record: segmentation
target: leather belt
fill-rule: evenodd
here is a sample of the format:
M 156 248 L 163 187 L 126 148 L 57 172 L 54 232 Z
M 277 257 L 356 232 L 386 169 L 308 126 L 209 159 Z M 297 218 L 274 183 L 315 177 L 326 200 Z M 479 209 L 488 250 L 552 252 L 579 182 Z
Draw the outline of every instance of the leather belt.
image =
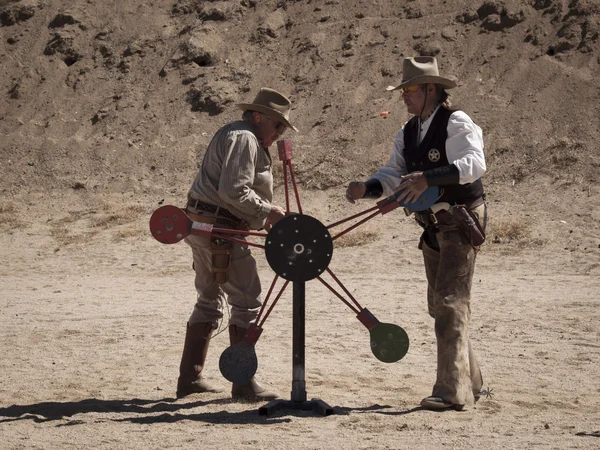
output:
M 417 221 L 423 225 L 428 226 L 434 226 L 440 224 L 450 224 L 452 221 L 452 216 L 450 212 L 443 210 L 436 213 L 426 210 L 428 211 L 423 211 L 415 212 L 415 217 Z
M 415 212 L 415 217 L 418 222 L 426 226 L 434 226 L 440 224 L 452 224 L 452 215 L 450 211 L 445 210 L 441 210 L 436 213 L 430 210 Z M 485 200 L 483 197 L 477 197 L 479 198 L 453 202 L 457 205 L 465 205 L 466 208 L 472 210 L 483 204 Z
M 187 207 L 188 209 L 192 209 L 201 213 L 203 212 L 228 219 L 236 221 L 240 221 L 241 220 L 226 209 L 219 206 L 203 202 L 190 197 L 188 198 Z
M 456 202 L 455 204 L 464 204 L 467 209 L 472 210 L 483 204 L 484 204 L 485 198 L 485 193 L 484 196 L 476 198 L 477 199 L 471 199 L 460 202 Z
M 216 223 L 217 219 L 218 218 L 214 217 L 203 216 L 199 214 L 193 213 L 188 210 L 186 210 L 186 215 L 187 213 L 188 217 L 194 221 L 203 223 L 214 224 Z
M 236 229 L 243 229 L 245 225 L 245 222 L 235 216 L 226 209 L 218 206 L 207 203 L 188 197 L 186 212 L 191 219 L 198 222 L 223 225 Z M 198 213 L 189 210 L 191 209 L 198 212 Z

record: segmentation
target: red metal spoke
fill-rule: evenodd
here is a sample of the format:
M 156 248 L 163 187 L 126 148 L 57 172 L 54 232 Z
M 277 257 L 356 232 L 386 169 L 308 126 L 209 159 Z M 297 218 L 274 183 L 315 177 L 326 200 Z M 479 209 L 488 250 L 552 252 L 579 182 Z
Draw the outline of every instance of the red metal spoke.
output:
M 289 283 L 289 280 L 286 280 L 280 291 L 274 300 L 271 306 L 268 310 L 264 317 L 259 326 L 262 327 L 262 326 L 265 322 L 281 296 L 285 290 Z
M 286 214 L 290 214 L 288 175 L 287 169 L 289 165 L 291 171 L 291 165 L 292 151 L 291 140 L 278 140 L 277 145 L 279 158 L 283 164 L 284 186 L 285 190 L 286 204 Z
M 252 242 L 250 242 L 244 239 L 240 239 L 229 236 L 216 234 L 212 233 L 211 237 L 216 238 L 227 240 L 244 244 L 258 248 L 265 249 L 265 245 L 256 244 Z
M 213 232 L 223 233 L 228 234 L 237 234 L 241 235 L 248 236 L 267 237 L 267 233 L 253 232 L 252 231 L 238 230 L 226 228 L 219 228 L 215 227 L 214 229 L 213 227 Z
M 354 303 L 361 311 L 363 308 L 349 291 L 333 273 L 328 267 L 326 270 L 330 275 L 338 284 L 344 291 L 347 295 Z
M 290 171 L 290 175 L 296 199 L 299 213 L 302 214 L 302 209 L 298 190 L 297 185 L 295 180 L 293 168 L 291 164 L 291 160 L 290 162 L 289 160 L 288 165 Z
M 355 308 L 355 306 L 354 306 L 345 299 L 332 287 L 320 277 L 316 278 L 324 285 L 335 295 L 352 310 L 358 315 L 360 311 Z
M 371 219 L 379 214 L 379 210 L 364 219 L 356 223 L 345 230 L 341 232 L 332 238 L 334 240 L 342 236 L 360 225 Z
M 286 160 L 283 160 L 283 170 L 284 184 L 285 194 L 286 210 L 286 214 L 290 214 L 289 190 L 288 183 L 287 162 Z
M 264 300 L 255 322 L 258 323 L 260 320 L 262 314 L 269 300 L 270 296 L 277 281 L 279 277 L 278 275 L 275 275 L 268 292 Z
M 374 207 L 368 209 L 342 220 L 339 221 L 329 225 L 326 227 L 329 229 L 353 219 L 359 217 L 363 215 L 371 212 L 379 208 L 378 206 L 374 206 Z

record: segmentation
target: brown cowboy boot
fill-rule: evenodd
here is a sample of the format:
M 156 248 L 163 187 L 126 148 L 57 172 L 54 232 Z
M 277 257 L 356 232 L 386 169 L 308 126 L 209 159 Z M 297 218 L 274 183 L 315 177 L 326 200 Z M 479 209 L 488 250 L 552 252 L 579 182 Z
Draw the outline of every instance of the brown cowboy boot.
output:
M 280 398 L 278 394 L 269 391 L 258 383 L 254 376 L 252 379 L 245 383 L 232 383 L 232 399 L 236 400 L 253 402 L 260 401 L 268 401 Z M 247 329 L 234 325 L 229 326 L 230 341 L 231 345 L 241 343 L 244 339 Z
M 214 393 L 223 392 L 223 389 L 213 386 L 202 378 L 201 374 L 204 367 L 213 328 L 212 323 L 195 323 L 187 326 L 184 347 L 180 367 L 180 374 L 178 379 L 176 396 L 179 398 L 195 393 L 214 392 Z

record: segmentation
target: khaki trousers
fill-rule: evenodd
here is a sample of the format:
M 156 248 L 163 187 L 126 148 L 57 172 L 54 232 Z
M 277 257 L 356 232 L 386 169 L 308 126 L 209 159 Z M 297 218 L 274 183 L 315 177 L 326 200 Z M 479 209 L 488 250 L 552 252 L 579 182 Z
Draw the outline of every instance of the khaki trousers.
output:
M 251 322 L 255 320 L 262 304 L 260 279 L 258 275 L 256 262 L 247 244 L 233 242 L 231 258 L 227 282 L 221 285 L 215 282 L 212 271 L 210 239 L 189 234 L 184 240 L 192 249 L 195 274 L 195 285 L 197 293 L 197 301 L 188 323 L 211 322 L 216 329 L 219 321 L 223 318 L 222 305 L 225 299 L 231 307 L 231 315 L 229 323 L 246 329 Z M 235 238 L 242 238 L 237 234 Z
M 428 311 L 435 321 L 435 330 L 437 345 L 437 376 L 432 395 L 457 405 L 474 405 L 475 397 L 482 389 L 483 383 L 481 372 L 470 342 L 468 326 L 470 318 L 470 294 L 477 250 L 464 240 L 455 226 L 451 224 L 439 224 L 439 230 L 435 235 L 440 251 L 433 249 L 422 240 L 422 248 L 428 285 Z M 485 204 L 473 210 L 481 219 L 485 214 Z

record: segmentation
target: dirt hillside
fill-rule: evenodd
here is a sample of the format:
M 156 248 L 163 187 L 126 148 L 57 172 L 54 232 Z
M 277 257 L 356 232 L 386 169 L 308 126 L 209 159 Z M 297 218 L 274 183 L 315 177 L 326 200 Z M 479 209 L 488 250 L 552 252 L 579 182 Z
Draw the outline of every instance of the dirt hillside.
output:
M 119 194 L 139 201 L 166 197 L 181 202 L 212 133 L 225 121 L 239 117 L 235 103 L 250 100 L 261 86 L 271 86 L 289 94 L 294 103 L 293 120 L 301 131 L 294 137 L 296 171 L 303 189 L 341 189 L 349 180 L 364 178 L 386 160 L 395 131 L 408 119 L 398 93 L 387 92 L 385 87 L 399 83 L 402 57 L 419 54 L 438 56 L 441 72 L 457 79 L 459 86 L 452 94 L 453 103 L 468 112 L 484 130 L 489 169 L 485 179 L 492 205 L 501 213 L 567 220 L 588 228 L 598 222 L 599 125 L 600 109 L 599 57 L 600 4 L 583 0 L 488 1 L 477 3 L 452 0 L 443 2 L 399 1 L 214 1 L 135 2 L 131 1 L 71 2 L 32 0 L 0 1 L 0 54 L 2 76 L 0 94 L 0 170 L 3 209 L 19 209 L 42 193 L 46 204 L 59 206 L 63 197 L 74 207 L 86 208 L 92 198 Z M 542 239 L 556 237 L 544 226 Z

